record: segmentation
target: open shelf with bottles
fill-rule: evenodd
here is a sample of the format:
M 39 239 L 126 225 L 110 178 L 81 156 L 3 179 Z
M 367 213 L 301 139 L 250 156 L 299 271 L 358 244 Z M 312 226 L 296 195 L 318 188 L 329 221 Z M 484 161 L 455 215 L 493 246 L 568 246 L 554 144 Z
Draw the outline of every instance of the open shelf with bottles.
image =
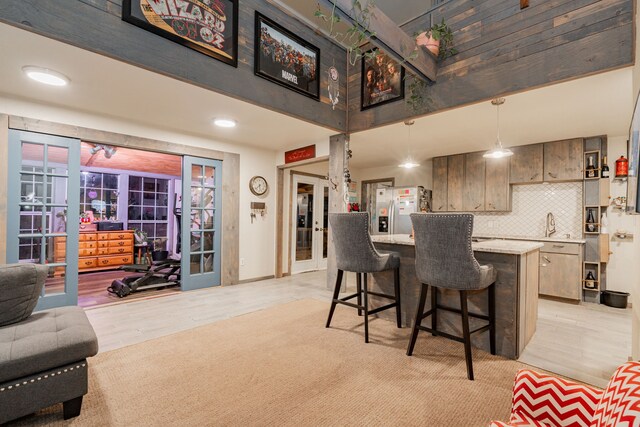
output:
M 584 234 L 599 234 L 601 226 L 600 222 L 601 212 L 601 206 L 584 206 L 583 229 Z
M 596 262 L 586 262 L 585 260 L 583 270 L 583 289 L 589 291 L 600 291 L 600 263 Z
M 600 161 L 601 157 L 600 154 L 600 150 L 596 150 L 592 151 L 584 151 L 584 163 L 585 167 L 584 174 L 584 180 L 592 180 L 599 179 L 601 174 L 601 168 Z

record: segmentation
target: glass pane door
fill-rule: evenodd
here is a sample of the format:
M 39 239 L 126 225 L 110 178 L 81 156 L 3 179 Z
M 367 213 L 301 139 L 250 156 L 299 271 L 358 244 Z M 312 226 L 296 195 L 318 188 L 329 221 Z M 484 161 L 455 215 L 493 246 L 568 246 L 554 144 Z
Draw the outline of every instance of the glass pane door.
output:
M 188 290 L 221 285 L 221 253 L 220 249 L 221 229 L 221 210 L 222 166 L 221 161 L 185 156 L 183 162 L 182 233 L 181 284 L 182 290 Z
M 292 200 L 292 214 L 291 245 L 292 250 L 291 257 L 291 268 L 293 274 L 311 270 L 326 269 L 328 227 L 328 200 L 329 192 L 327 181 L 323 179 L 293 173 Z
M 37 309 L 42 309 L 77 304 L 78 262 L 80 140 L 15 130 L 9 130 L 9 156 L 10 160 L 8 198 L 9 203 L 8 222 L 7 261 L 11 263 L 35 263 L 49 265 L 49 272 Z

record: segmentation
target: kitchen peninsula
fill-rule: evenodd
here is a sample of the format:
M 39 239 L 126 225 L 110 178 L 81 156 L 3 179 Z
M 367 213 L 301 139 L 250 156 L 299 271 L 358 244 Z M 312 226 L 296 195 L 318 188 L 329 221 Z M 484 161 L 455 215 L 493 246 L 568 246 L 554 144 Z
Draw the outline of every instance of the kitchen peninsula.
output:
M 532 241 L 504 240 L 488 240 L 472 243 L 473 253 L 480 264 L 492 264 L 498 273 L 496 285 L 496 354 L 516 360 L 535 332 L 537 317 L 539 274 L 539 253 L 543 243 Z M 415 316 L 420 292 L 420 286 L 415 273 L 415 250 L 414 241 L 407 235 L 373 235 L 372 239 L 377 250 L 398 252 L 401 259 L 400 273 L 401 277 L 402 317 L 404 326 L 410 326 Z M 452 334 L 461 335 L 461 321 L 458 314 L 438 311 L 438 329 Z M 387 272 L 370 274 L 370 289 L 387 293 L 393 290 L 393 275 Z M 487 314 L 487 292 L 469 294 L 469 311 L 481 314 Z M 451 307 L 459 307 L 458 293 L 440 289 L 440 302 Z M 489 339 L 486 333 L 472 335 L 472 345 L 489 352 Z M 470 318 L 470 326 L 473 331 L 484 323 L 476 319 Z M 382 305 L 384 303 L 371 296 L 372 306 Z M 379 316 L 391 319 L 395 314 L 382 312 Z M 428 298 L 426 309 L 431 302 Z

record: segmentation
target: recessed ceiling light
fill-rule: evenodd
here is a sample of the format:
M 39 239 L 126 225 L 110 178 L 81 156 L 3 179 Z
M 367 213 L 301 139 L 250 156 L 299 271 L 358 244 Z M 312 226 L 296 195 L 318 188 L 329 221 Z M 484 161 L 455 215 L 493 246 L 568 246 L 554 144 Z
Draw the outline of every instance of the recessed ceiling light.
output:
M 219 127 L 228 128 L 232 128 L 237 126 L 237 122 L 236 121 L 232 119 L 218 118 L 219 119 L 214 119 L 214 124 Z
M 70 82 L 69 78 L 62 74 L 56 71 L 36 66 L 26 66 L 22 68 L 22 69 L 28 77 L 38 82 L 49 85 L 56 86 L 65 86 Z

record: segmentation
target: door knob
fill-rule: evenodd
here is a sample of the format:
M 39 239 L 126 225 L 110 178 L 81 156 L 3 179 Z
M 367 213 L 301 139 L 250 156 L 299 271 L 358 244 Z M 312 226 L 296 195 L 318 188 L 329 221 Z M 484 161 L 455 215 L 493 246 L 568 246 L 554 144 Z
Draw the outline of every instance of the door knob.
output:
M 316 227 L 315 230 L 316 231 L 325 231 L 325 228 L 320 228 Z

